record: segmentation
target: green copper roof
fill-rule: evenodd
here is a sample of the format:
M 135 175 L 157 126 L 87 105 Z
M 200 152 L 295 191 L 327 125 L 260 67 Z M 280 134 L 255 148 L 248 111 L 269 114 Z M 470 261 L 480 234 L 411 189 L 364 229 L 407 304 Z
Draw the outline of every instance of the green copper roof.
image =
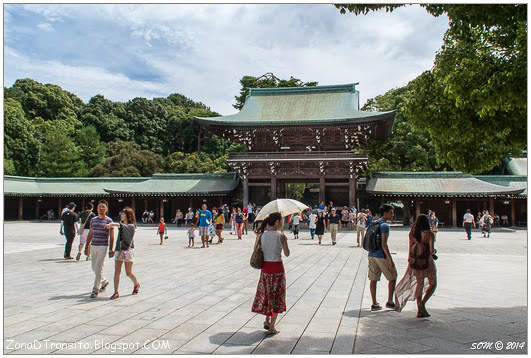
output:
M 10 176 L 4 176 L 4 195 L 9 196 L 78 196 L 91 195 L 104 196 L 114 193 L 119 194 L 160 195 L 164 194 L 175 195 L 203 195 L 228 193 L 234 190 L 238 184 L 238 180 L 234 172 L 225 174 L 155 174 L 151 177 L 138 177 L 116 178 L 101 177 L 95 178 L 34 178 Z
M 356 84 L 307 87 L 281 88 L 254 88 L 250 90 L 243 107 L 239 113 L 217 117 L 195 117 L 200 122 L 206 124 L 228 126 L 255 126 L 280 125 L 284 126 L 306 124 L 335 124 L 372 121 L 377 119 L 394 120 L 394 111 L 386 112 L 368 112 L 359 110 L 359 93 L 355 88 Z
M 513 195 L 521 193 L 524 189 L 493 184 L 476 178 L 470 175 L 459 172 L 375 172 L 368 181 L 366 189 L 368 193 L 379 195 L 410 196 L 432 196 L 449 197 L 466 196 L 470 197 L 479 196 L 504 195 Z
M 527 176 L 527 158 L 508 158 L 504 160 L 506 169 L 507 170 L 507 174 L 512 175 L 520 175 Z
M 515 175 L 482 175 L 480 176 L 475 176 L 476 178 L 489 183 L 514 189 L 523 189 L 525 190 L 521 193 L 517 196 L 523 197 L 527 197 L 527 176 Z

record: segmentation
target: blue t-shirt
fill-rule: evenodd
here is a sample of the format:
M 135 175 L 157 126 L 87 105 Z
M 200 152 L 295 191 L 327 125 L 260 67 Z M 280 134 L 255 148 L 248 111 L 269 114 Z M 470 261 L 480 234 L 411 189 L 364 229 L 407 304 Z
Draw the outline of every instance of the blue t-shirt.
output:
M 387 258 L 386 257 L 385 253 L 382 248 L 378 249 L 380 250 L 369 252 L 368 255 L 370 257 L 383 258 Z M 389 224 L 384 221 L 380 225 L 380 240 L 382 235 L 385 233 L 389 234 L 390 230 L 390 228 Z
M 367 227 L 369 226 L 372 220 L 372 216 L 371 215 L 367 215 L 366 222 Z
M 199 213 L 200 221 L 199 226 L 202 227 L 207 227 L 209 226 L 209 222 L 211 222 L 212 218 L 212 213 L 208 210 L 201 210 Z
M 324 210 L 324 205 L 322 204 L 321 203 L 318 207 L 318 209 L 323 210 Z

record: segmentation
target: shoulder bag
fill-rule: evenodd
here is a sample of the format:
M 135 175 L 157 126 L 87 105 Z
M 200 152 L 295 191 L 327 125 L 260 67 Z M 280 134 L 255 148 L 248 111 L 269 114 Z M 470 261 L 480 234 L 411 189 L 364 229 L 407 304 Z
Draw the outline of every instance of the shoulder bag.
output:
M 262 234 L 259 234 L 257 238 L 256 242 L 254 246 L 253 252 L 251 256 L 250 263 L 251 267 L 255 268 L 256 269 L 262 269 L 264 262 L 264 257 L 263 252 L 261 246 L 261 238 Z

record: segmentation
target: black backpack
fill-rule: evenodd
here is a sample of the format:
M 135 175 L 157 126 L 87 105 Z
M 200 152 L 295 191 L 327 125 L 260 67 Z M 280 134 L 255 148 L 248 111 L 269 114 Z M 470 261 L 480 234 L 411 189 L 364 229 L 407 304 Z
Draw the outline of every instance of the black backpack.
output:
M 362 247 L 367 251 L 372 252 L 376 251 L 381 248 L 381 239 L 380 224 L 384 221 L 381 219 L 373 220 L 369 225 L 366 230 L 365 237 L 364 235 Z

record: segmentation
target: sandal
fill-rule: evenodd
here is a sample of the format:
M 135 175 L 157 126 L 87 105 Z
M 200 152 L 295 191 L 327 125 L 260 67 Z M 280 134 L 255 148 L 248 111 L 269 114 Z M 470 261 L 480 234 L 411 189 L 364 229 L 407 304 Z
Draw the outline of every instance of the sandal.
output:
M 378 304 L 374 304 L 372 305 L 371 306 L 371 311 L 377 311 L 382 309 L 382 307 Z
M 139 282 L 136 286 L 135 285 L 132 293 L 134 295 L 138 294 L 140 286 Z
M 265 330 L 269 330 L 269 326 L 270 327 L 268 322 L 264 321 L 264 328 Z
M 110 297 L 111 300 L 115 300 L 115 299 L 119 298 L 119 294 L 120 293 L 116 292 Z

